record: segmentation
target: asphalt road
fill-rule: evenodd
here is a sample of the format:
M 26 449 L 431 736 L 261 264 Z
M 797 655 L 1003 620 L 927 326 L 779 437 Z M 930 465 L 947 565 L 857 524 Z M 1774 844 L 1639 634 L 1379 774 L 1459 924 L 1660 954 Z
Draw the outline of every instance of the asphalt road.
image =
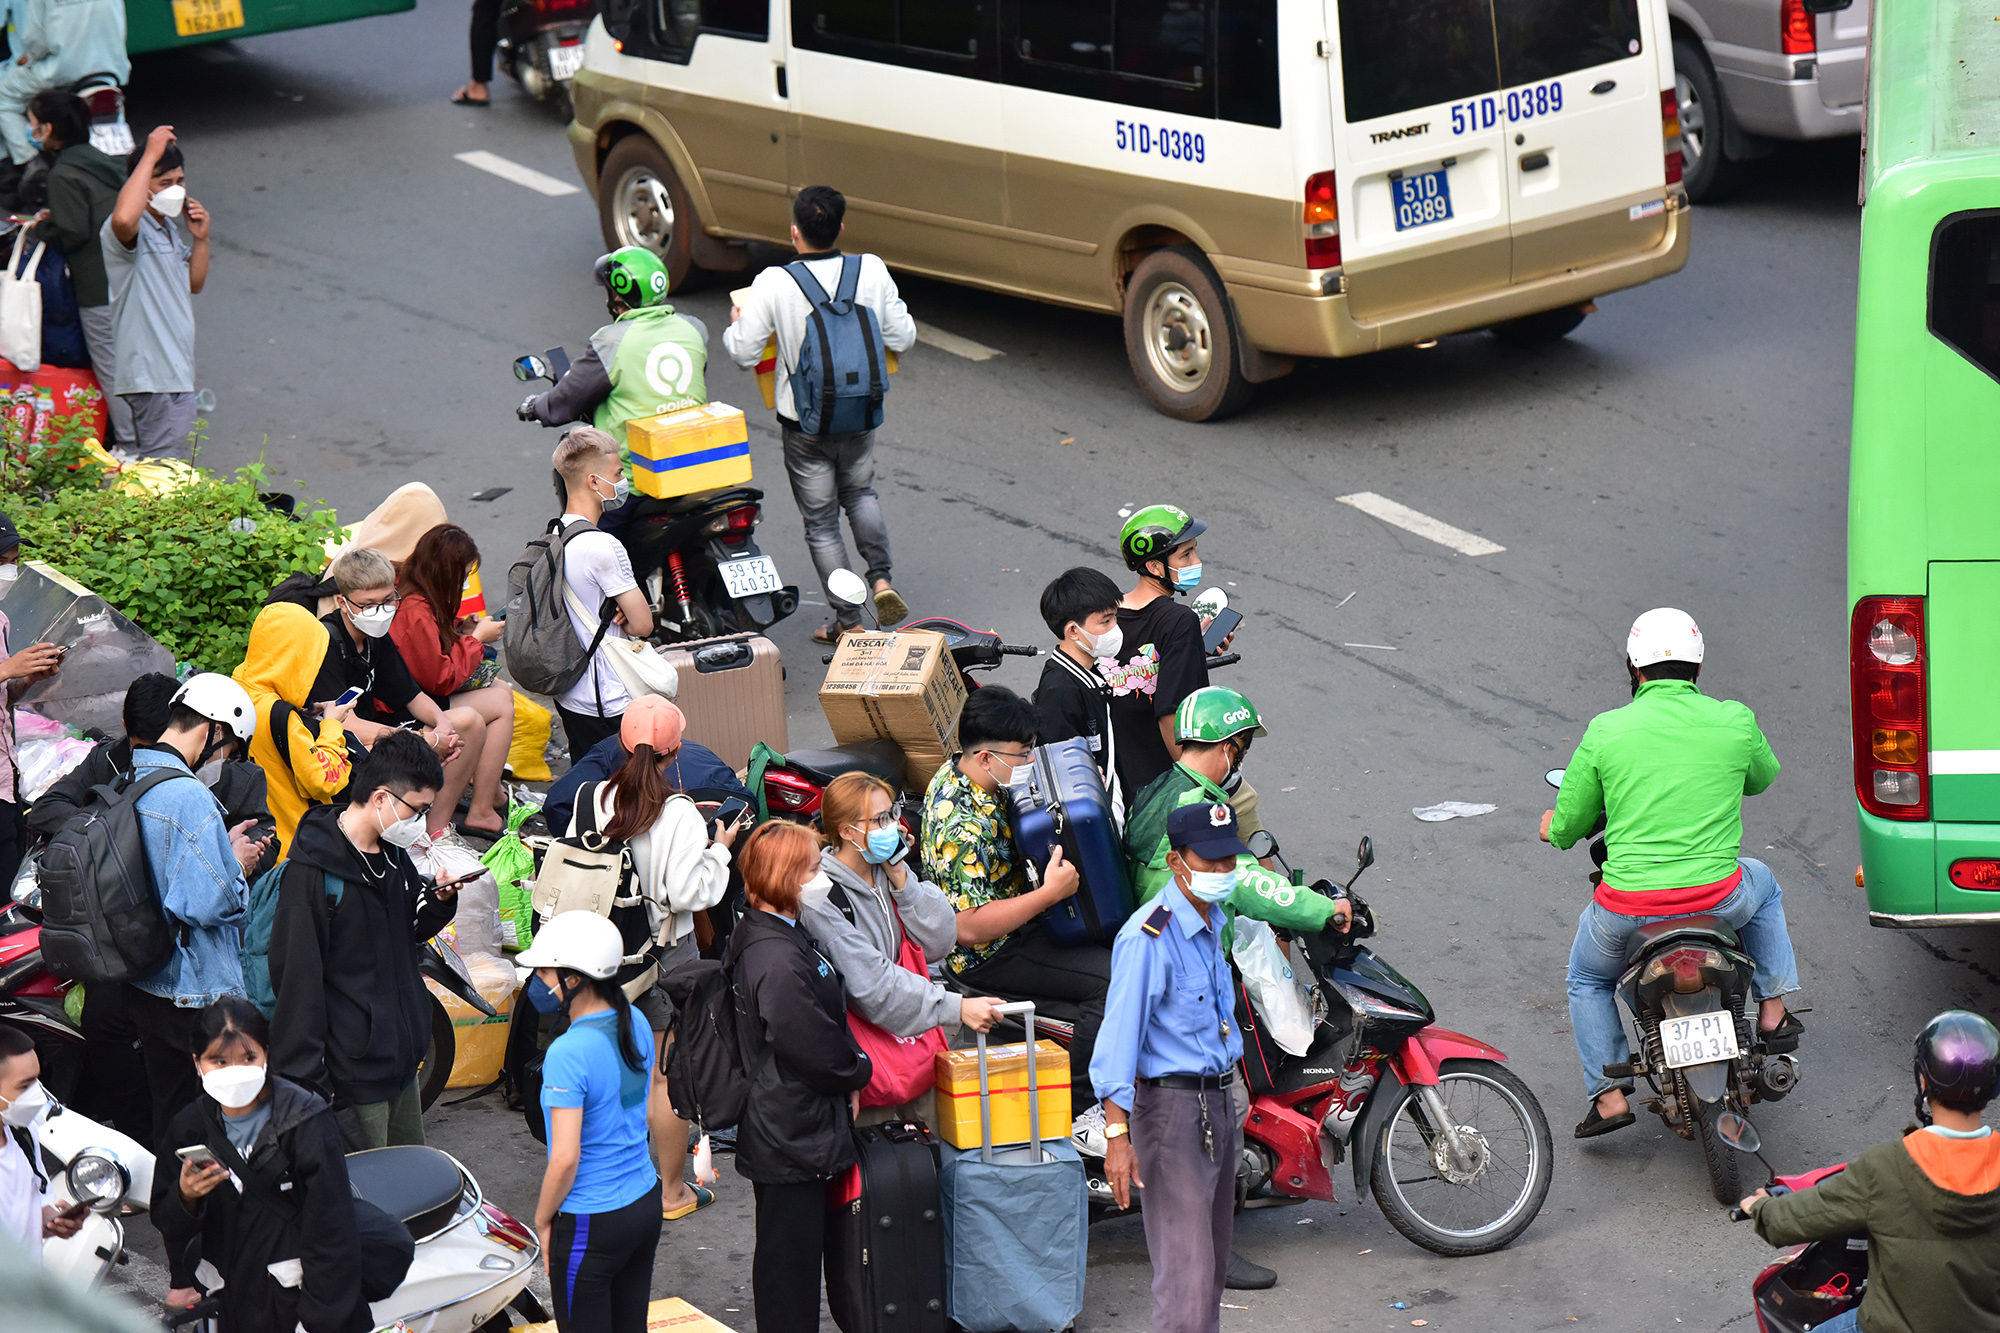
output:
M 1445 1262 L 1406 1243 L 1340 1173 L 1341 1201 L 1245 1214 L 1238 1248 L 1282 1273 L 1275 1291 L 1231 1294 L 1224 1329 L 1463 1330 L 1749 1328 L 1748 1283 L 1769 1252 L 1708 1200 L 1699 1150 L 1651 1122 L 1584 1147 L 1568 1136 L 1584 1107 L 1562 977 L 1588 864 L 1536 841 L 1545 769 L 1562 764 L 1590 716 L 1624 702 L 1623 635 L 1635 611 L 1663 603 L 1689 609 L 1709 636 L 1706 688 L 1753 706 L 1786 768 L 1772 791 L 1746 804 L 1746 847 L 1782 879 L 1811 1014 L 1800 1089 L 1758 1115 L 1771 1161 L 1788 1170 L 1836 1161 L 1900 1132 L 1910 1114 L 1909 1037 L 1942 1007 L 2000 1008 L 1995 934 L 1873 932 L 1858 889 L 1847 739 L 1843 540 L 1857 215 L 1853 143 L 1781 151 L 1737 202 L 1698 210 L 1686 272 L 1613 297 L 1563 345 L 1525 353 L 1476 334 L 1351 362 L 1307 364 L 1230 423 L 1185 426 L 1151 413 L 1129 377 L 1116 321 L 913 280 L 903 290 L 918 319 L 1004 354 L 978 362 L 924 346 L 903 360 L 877 453 L 902 590 L 919 614 L 948 613 L 1030 643 L 1046 638 L 1033 606 L 1045 580 L 1076 562 L 1113 570 L 1120 507 L 1170 499 L 1205 517 L 1204 564 L 1247 617 L 1227 682 L 1250 693 L 1273 730 L 1250 764 L 1267 820 L 1296 864 L 1334 871 L 1368 832 L 1381 861 L 1361 882 L 1384 919 L 1377 949 L 1426 989 L 1443 1022 L 1498 1044 L 1540 1096 L 1556 1134 L 1555 1182 L 1542 1217 L 1509 1251 Z M 183 133 L 191 190 L 214 214 L 215 261 L 197 309 L 199 379 L 218 399 L 202 461 L 228 467 L 264 456 L 277 477 L 357 518 L 403 481 L 430 482 L 500 570 L 546 517 L 549 434 L 514 422 L 510 357 L 560 342 L 577 349 L 603 314 L 588 268 L 602 247 L 588 196 L 548 197 L 453 160 L 482 149 L 568 182 L 576 178 L 556 116 L 502 83 L 490 111 L 445 103 L 463 73 L 464 10 L 428 2 L 419 12 L 139 61 L 130 98 L 136 130 L 171 121 Z M 721 1203 L 666 1230 L 655 1286 L 749 1329 L 750 1188 L 726 1167 Z M 523 1216 L 532 1210 L 541 1152 L 490 1098 L 430 1116 L 429 1133 L 478 1170 L 491 1196 Z M 1149 1271 L 1136 1218 L 1096 1228 L 1083 1329 L 1145 1328 Z M 768 493 L 763 543 L 791 579 L 813 581 L 768 416 L 753 411 L 753 456 Z M 824 742 L 811 604 L 773 633 L 790 666 L 790 742 Z M 1506 548 L 1468 558 L 1334 501 L 1371 490 Z M 1410 808 L 1448 799 L 1497 804 L 1482 818 L 1424 825 Z M 712 396 L 755 405 L 749 374 L 711 361 Z M 684 303 L 719 330 L 728 298 L 711 290 Z M 996 679 L 1028 691 L 1038 668 L 1015 662 Z M 515 488 L 493 504 L 466 498 L 494 484 Z

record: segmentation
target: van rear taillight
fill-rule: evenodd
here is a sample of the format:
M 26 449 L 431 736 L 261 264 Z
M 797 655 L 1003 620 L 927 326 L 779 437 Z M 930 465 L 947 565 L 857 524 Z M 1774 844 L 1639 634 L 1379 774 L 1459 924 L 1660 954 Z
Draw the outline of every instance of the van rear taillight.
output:
M 1909 821 L 1929 820 L 1927 705 L 1925 688 L 1924 599 L 1920 597 L 1867 597 L 1856 603 L 1850 631 L 1851 709 L 1855 791 L 1863 808 L 1878 817 Z
M 1679 110 L 1676 90 L 1670 86 L 1660 93 L 1665 165 L 1665 183 L 1670 185 L 1680 183 L 1683 175 L 1683 159 Z
M 1341 263 L 1335 172 L 1327 171 L 1310 176 L 1305 187 L 1303 217 L 1307 266 L 1310 270 L 1338 267 Z
M 1781 52 L 1787 55 L 1809 55 L 1816 52 L 1816 35 L 1815 16 L 1807 10 L 1804 0 L 1783 0 L 1780 19 Z
M 1962 889 L 1988 891 L 2000 891 L 2000 859 L 1982 858 L 1978 859 L 1963 859 L 1952 862 L 1949 869 L 1949 877 L 1952 884 Z

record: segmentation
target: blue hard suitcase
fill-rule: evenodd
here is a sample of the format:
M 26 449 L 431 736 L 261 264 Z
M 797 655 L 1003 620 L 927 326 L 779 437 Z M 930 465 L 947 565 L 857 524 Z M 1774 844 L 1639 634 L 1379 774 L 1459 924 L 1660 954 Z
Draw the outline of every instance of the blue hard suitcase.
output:
M 1055 845 L 1062 845 L 1065 860 L 1077 867 L 1081 881 L 1078 892 L 1043 914 L 1049 933 L 1057 944 L 1073 947 L 1088 944 L 1110 945 L 1135 906 L 1122 841 L 1099 770 L 1084 738 L 1075 738 L 1036 748 L 1027 789 L 1013 788 L 1012 830 L 1017 848 L 1029 863 L 1031 879 L 1038 884 Z

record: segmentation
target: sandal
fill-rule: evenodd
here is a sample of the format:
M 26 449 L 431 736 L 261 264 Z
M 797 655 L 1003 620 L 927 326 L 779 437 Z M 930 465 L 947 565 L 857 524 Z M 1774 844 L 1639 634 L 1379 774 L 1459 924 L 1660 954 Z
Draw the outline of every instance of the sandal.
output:
M 1769 1054 L 1790 1054 L 1796 1052 L 1804 1026 L 1794 1013 L 1788 1010 L 1777 1027 L 1767 1031 L 1762 1029 L 1758 1033 L 1758 1040 Z
M 813 642 L 828 646 L 837 646 L 841 638 L 855 630 L 849 628 L 828 624 L 822 626 L 815 630 L 811 637 Z
M 908 617 L 909 611 L 907 604 L 893 588 L 883 588 L 873 593 L 873 604 L 880 624 L 885 628 L 898 624 Z
M 1578 1139 L 1592 1138 L 1610 1133 L 1633 1124 L 1637 1116 L 1629 1109 L 1618 1116 L 1603 1117 L 1597 1104 L 1593 1099 L 1588 1115 L 1574 1128 L 1574 1137 Z
M 694 1195 L 694 1201 L 677 1209 L 669 1210 L 663 1208 L 662 1221 L 674 1221 L 685 1217 L 715 1202 L 717 1196 L 712 1189 L 698 1184 L 690 1184 L 689 1187 Z
M 462 87 L 450 99 L 453 104 L 467 106 L 486 108 L 491 106 L 491 97 L 475 98 L 468 95 Z

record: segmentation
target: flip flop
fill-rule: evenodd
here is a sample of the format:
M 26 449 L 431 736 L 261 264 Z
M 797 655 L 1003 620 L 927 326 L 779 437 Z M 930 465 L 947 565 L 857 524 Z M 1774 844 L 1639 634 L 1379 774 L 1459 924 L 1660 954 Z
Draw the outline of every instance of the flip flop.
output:
M 1633 1124 L 1637 1118 L 1631 1110 L 1619 1115 L 1607 1118 L 1602 1116 L 1594 1099 L 1588 1114 L 1574 1129 L 1574 1138 L 1585 1139 L 1610 1133 Z
M 1759 1030 L 1758 1039 L 1769 1054 L 1790 1054 L 1796 1052 L 1804 1026 L 1801 1020 L 1789 1010 L 1776 1028 L 1767 1031 Z
M 895 625 L 906 619 L 909 613 L 907 604 L 893 588 L 885 588 L 873 593 L 873 603 L 880 623 L 885 627 Z
M 468 96 L 462 89 L 452 95 L 451 102 L 457 105 L 486 108 L 491 106 L 491 98 L 475 98 Z
M 716 1194 L 712 1189 L 698 1184 L 690 1184 L 690 1188 L 695 1197 L 693 1202 L 673 1210 L 663 1209 L 663 1221 L 674 1221 L 686 1217 L 694 1212 L 715 1202 Z
M 840 639 L 851 630 L 833 625 L 822 625 L 811 635 L 813 642 L 828 646 L 837 646 Z

